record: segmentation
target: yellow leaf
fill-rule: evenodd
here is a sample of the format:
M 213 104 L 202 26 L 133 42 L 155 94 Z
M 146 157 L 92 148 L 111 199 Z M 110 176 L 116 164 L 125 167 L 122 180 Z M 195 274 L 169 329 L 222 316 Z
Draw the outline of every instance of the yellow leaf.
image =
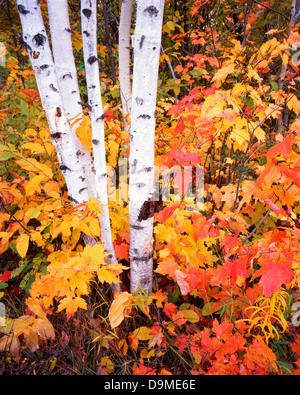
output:
M 37 188 L 44 179 L 45 177 L 45 175 L 36 175 L 27 183 L 26 188 L 26 196 L 30 196 L 33 195 Z
M 192 323 L 196 323 L 199 322 L 199 317 L 197 313 L 195 311 L 191 310 L 183 310 L 184 316 L 184 318 L 188 320 L 188 321 Z
M 95 236 L 100 236 L 100 230 L 99 219 L 92 216 L 88 216 L 90 217 L 86 218 L 85 222 L 88 226 L 90 230 L 90 233 L 92 237 Z
M 39 154 L 45 153 L 45 149 L 42 144 L 38 143 L 26 143 L 22 145 L 22 148 L 27 149 L 29 149 L 32 153 Z
M 53 174 L 52 169 L 46 165 L 38 162 L 36 159 L 32 158 L 28 158 L 24 159 L 21 159 L 17 161 L 17 164 L 23 168 L 25 170 L 42 173 L 49 178 L 51 178 L 52 180 Z
M 126 307 L 126 305 L 128 305 L 130 300 L 132 299 L 133 295 L 128 293 L 129 292 L 121 292 L 116 298 L 112 303 L 112 304 L 109 311 L 109 320 L 112 328 L 114 328 L 118 326 L 124 319 L 124 314 Z
M 44 318 L 46 315 L 42 308 L 41 307 L 40 303 L 38 301 L 31 298 L 27 300 L 26 303 L 30 310 L 39 317 L 42 318 Z
M 212 80 L 213 82 L 216 81 L 223 81 L 227 78 L 228 74 L 230 74 L 234 72 L 234 63 L 230 63 L 230 64 L 218 70 Z
M 107 369 L 109 373 L 113 373 L 114 371 L 114 367 L 113 363 L 108 356 L 106 356 L 101 358 L 100 363 L 101 366 L 105 366 Z
M 36 130 L 32 128 L 28 128 L 30 129 L 26 129 L 25 132 L 25 136 L 36 136 L 37 134 Z
M 76 130 L 76 134 L 79 138 L 81 143 L 87 145 L 85 146 L 86 150 L 88 150 L 92 148 L 92 132 L 91 121 L 89 117 L 85 115 L 82 118 L 82 120 L 80 125 Z
M 21 257 L 22 258 L 24 258 L 26 255 L 28 250 L 29 244 L 29 235 L 24 233 L 25 234 L 20 235 L 16 240 L 16 245 L 17 251 Z
M 64 308 L 66 310 L 66 314 L 70 314 L 71 315 L 75 313 L 78 309 L 78 308 L 87 309 L 87 305 L 85 300 L 80 297 L 76 297 L 74 298 L 70 297 L 66 297 L 62 299 L 58 307 L 57 312 L 61 312 Z
M 78 225 L 78 230 L 79 230 L 89 236 L 91 236 L 91 234 L 88 226 L 82 221 L 80 221 Z
M 118 154 L 119 148 L 119 144 L 116 142 L 112 140 L 110 140 L 108 144 L 109 146 L 109 151 L 108 162 L 110 166 L 115 167 L 117 163 Z
M 98 278 L 101 283 L 102 283 L 106 282 L 110 284 L 115 283 L 121 282 L 112 271 L 105 269 L 105 267 L 102 267 L 97 273 Z
M 294 111 L 297 115 L 300 113 L 300 102 L 294 94 L 293 96 L 287 103 L 287 105 L 289 109 Z
M 71 228 L 70 230 L 71 226 L 70 221 L 62 221 L 61 226 L 61 231 L 63 236 L 67 237 L 67 238 L 71 236 Z
M 13 320 L 13 322 L 12 326 L 14 335 L 18 337 L 20 335 L 34 322 L 34 317 L 32 316 L 25 315 Z
M 260 141 L 258 142 L 262 142 L 266 141 L 266 136 L 265 132 L 262 128 L 258 127 L 257 127 L 254 133 L 255 137 Z
M 150 340 L 153 336 L 153 334 L 150 335 L 150 334 L 152 331 L 152 329 L 144 326 L 143 327 L 137 328 L 133 333 L 134 336 L 139 340 Z

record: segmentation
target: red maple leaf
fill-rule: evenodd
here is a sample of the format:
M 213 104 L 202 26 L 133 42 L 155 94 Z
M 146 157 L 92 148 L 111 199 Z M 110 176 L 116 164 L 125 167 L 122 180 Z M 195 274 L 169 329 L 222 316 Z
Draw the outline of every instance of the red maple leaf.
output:
M 116 244 L 115 247 L 116 258 L 119 259 L 119 258 L 124 259 L 128 261 L 129 261 L 129 257 L 128 255 L 129 249 L 129 245 L 126 243 L 121 243 L 120 245 Z
M 181 203 L 176 203 L 172 205 L 168 207 L 167 207 L 155 214 L 155 221 L 162 222 L 160 223 L 165 223 L 167 219 L 171 217 L 176 209 L 180 206 Z
M 176 313 L 177 307 L 175 304 L 171 303 L 166 303 L 163 309 L 164 312 L 169 318 Z
M 0 276 L 0 282 L 4 283 L 9 280 L 11 275 L 12 271 L 6 271 L 1 275 Z
M 290 157 L 293 144 L 295 140 L 295 138 L 294 136 L 290 136 L 286 138 L 281 142 L 277 144 L 268 150 L 267 155 L 268 160 L 270 160 L 280 154 L 282 154 L 282 156 L 286 158 Z
M 262 276 L 259 282 L 263 287 L 264 292 L 266 297 L 271 297 L 276 291 L 280 291 L 282 284 L 291 282 L 294 277 L 294 272 L 289 266 L 289 264 L 281 263 L 274 263 L 271 259 L 267 259 L 262 263 L 262 267 L 253 275 L 252 281 L 260 276 Z

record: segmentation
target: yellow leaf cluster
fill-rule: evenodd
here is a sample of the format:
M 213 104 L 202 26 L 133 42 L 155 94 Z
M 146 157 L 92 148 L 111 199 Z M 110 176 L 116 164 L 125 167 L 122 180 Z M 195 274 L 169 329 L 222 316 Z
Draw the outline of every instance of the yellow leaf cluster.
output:
M 94 280 L 96 276 L 103 282 L 114 283 L 119 282 L 117 275 L 125 268 L 121 265 L 106 265 L 105 258 L 107 255 L 102 244 L 97 244 L 93 246 L 87 245 L 82 252 L 68 250 L 55 252 L 48 256 L 49 263 L 46 274 L 40 274 L 39 278 L 33 283 L 30 292 L 31 298 L 48 309 L 52 307 L 55 300 L 59 300 L 58 312 L 65 310 L 67 314 L 71 315 L 75 313 L 78 308 L 87 309 L 87 303 L 81 296 L 88 295 L 90 288 L 90 283 Z

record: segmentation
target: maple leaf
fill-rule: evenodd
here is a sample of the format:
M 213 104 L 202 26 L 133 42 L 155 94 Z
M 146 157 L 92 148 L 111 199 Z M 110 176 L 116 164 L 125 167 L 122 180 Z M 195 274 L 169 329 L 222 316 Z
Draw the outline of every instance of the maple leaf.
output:
M 176 313 L 177 307 L 175 304 L 171 303 L 166 303 L 163 309 L 164 313 L 169 317 L 170 317 Z
M 174 272 L 176 280 L 180 288 L 182 295 L 187 295 L 190 291 L 189 285 L 185 280 L 188 276 L 188 275 L 184 273 L 179 270 L 175 270 L 175 272 Z
M 235 67 L 234 63 L 229 63 L 229 64 L 223 67 L 217 71 L 213 78 L 212 82 L 217 81 L 224 81 L 227 77 L 230 74 L 234 72 Z
M 229 339 L 232 335 L 233 324 L 231 323 L 226 319 L 225 320 L 223 323 L 219 324 L 218 320 L 216 318 L 213 323 L 213 330 L 215 333 L 217 337 L 222 338 L 225 340 Z
M 91 121 L 89 117 L 85 115 L 82 118 L 81 124 L 80 125 L 76 130 L 76 134 L 79 138 L 81 143 L 86 145 L 85 146 L 86 150 L 88 150 L 92 148 L 92 136 Z
M 167 219 L 171 217 L 177 208 L 180 207 L 181 203 L 176 203 L 172 205 L 168 207 L 167 207 L 155 214 L 155 221 L 165 223 Z
M 65 309 L 68 317 L 72 316 L 79 309 L 77 308 L 87 309 L 87 304 L 85 300 L 83 298 L 79 297 L 64 297 L 60 302 L 58 307 L 57 312 L 60 312 Z
M 213 285 L 220 285 L 225 282 L 226 283 L 229 279 L 232 287 L 236 284 L 240 284 L 241 280 L 247 278 L 249 273 L 248 274 L 249 260 L 247 256 L 246 258 L 242 258 L 231 261 L 226 261 L 223 266 L 216 268 L 213 272 L 213 276 L 211 281 Z
M 166 261 L 158 262 L 158 266 L 155 270 L 155 272 L 163 275 L 167 275 L 171 277 L 171 278 L 175 278 L 175 271 L 180 269 L 179 265 L 174 261 L 170 260 L 168 260 Z
M 183 325 L 183 324 L 188 320 L 184 318 L 184 314 L 183 311 L 179 311 L 174 315 L 172 317 L 173 322 L 179 326 Z
M 298 188 L 300 188 L 300 175 L 299 177 L 300 172 L 300 168 L 299 166 L 295 166 L 293 169 L 282 166 L 277 166 L 281 173 L 283 173 L 287 178 L 291 179 Z
M 270 372 L 271 365 L 275 372 L 277 372 L 278 368 L 276 364 L 276 357 L 272 350 L 267 346 L 262 337 L 258 335 L 254 340 L 252 344 L 247 348 L 247 351 L 244 357 L 244 361 L 243 362 L 250 370 L 254 370 L 258 366 L 263 369 L 262 374 L 265 374 Z
M 290 136 L 284 139 L 284 140 L 268 150 L 267 155 L 268 160 L 271 160 L 272 158 L 276 158 L 276 156 L 281 154 L 284 158 L 289 158 L 291 154 L 292 148 L 293 145 L 295 141 L 295 137 L 294 136 Z
M 110 284 L 114 283 L 118 283 L 121 282 L 111 270 L 108 270 L 104 267 L 102 267 L 98 272 L 97 270 L 97 274 L 99 281 L 103 283 L 106 282 Z
M 242 336 L 238 334 L 233 334 L 235 335 L 231 335 L 231 337 L 227 339 L 225 344 L 224 344 L 216 351 L 215 355 L 217 359 L 222 359 L 227 355 L 231 355 L 239 351 L 244 351 L 245 349 L 246 339 Z
M 129 257 L 128 255 L 129 249 L 129 245 L 126 243 L 122 243 L 120 244 L 115 244 L 115 251 L 116 257 L 117 259 L 121 258 L 126 260 L 129 261 Z
M 0 276 L 0 282 L 5 283 L 8 279 L 9 281 L 12 271 L 6 271 L 1 275 Z
M 186 348 L 190 345 L 190 341 L 189 336 L 183 334 L 176 336 L 175 345 L 180 349 L 178 350 L 182 350 Z
M 253 281 L 260 276 L 262 276 L 259 282 L 263 287 L 264 293 L 267 298 L 272 296 L 276 291 L 280 291 L 282 284 L 289 283 L 293 280 L 294 276 L 294 271 L 287 264 L 283 263 L 275 263 L 270 259 L 265 259 L 262 263 L 260 269 L 256 271 L 252 279 Z

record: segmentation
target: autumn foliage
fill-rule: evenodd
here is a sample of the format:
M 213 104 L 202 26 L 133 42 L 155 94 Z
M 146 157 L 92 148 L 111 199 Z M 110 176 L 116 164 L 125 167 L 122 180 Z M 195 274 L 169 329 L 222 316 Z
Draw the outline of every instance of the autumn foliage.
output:
M 221 7 L 208 0 L 193 0 L 174 11 L 169 0 L 166 4 L 157 109 L 156 140 L 156 165 L 163 170 L 161 183 L 169 173 L 170 201 L 166 201 L 154 215 L 155 224 L 153 238 L 155 269 L 153 292 L 149 295 L 142 289 L 135 295 L 129 293 L 128 268 L 129 234 L 127 201 L 111 199 L 110 206 L 113 237 L 118 265 L 106 265 L 103 244 L 84 245 L 82 237 L 100 238 L 99 215 L 101 208 L 96 198 L 74 207 L 68 196 L 42 109 L 33 74 L 21 43 L 12 46 L 8 15 L 0 23 L 0 37 L 7 45 L 6 64 L 0 67 L 0 72 L 5 78 L 0 99 L 0 173 L 0 300 L 6 307 L 6 323 L 0 321 L 0 358 L 7 372 L 41 359 L 40 369 L 55 374 L 72 374 L 67 363 L 67 350 L 75 349 L 76 374 L 89 373 L 89 369 L 100 374 L 176 374 L 197 375 L 216 374 L 237 375 L 300 374 L 300 337 L 295 306 L 299 300 L 300 268 L 300 126 L 299 65 L 293 56 L 300 43 L 299 26 L 289 26 L 291 4 L 282 5 L 277 15 L 278 1 L 254 2 L 234 1 Z M 109 73 L 109 54 L 104 45 L 99 48 L 103 69 L 102 80 L 105 104 L 107 164 L 114 170 L 128 154 L 129 137 L 120 109 L 118 85 L 114 85 Z M 195 204 L 179 195 L 178 191 L 194 190 L 195 172 L 200 166 L 204 171 L 204 203 Z M 90 119 L 84 112 L 78 134 L 82 143 L 91 148 Z M 73 14 L 74 49 L 78 62 L 82 64 L 78 23 Z M 108 185 L 114 196 L 121 196 L 129 181 L 122 175 L 116 185 Z M 173 167 L 193 169 L 192 177 L 185 179 L 183 171 L 170 175 Z M 112 293 L 110 284 L 121 282 L 124 291 Z M 16 11 L 12 5 L 10 12 L 16 16 L 15 29 L 20 30 Z M 169 74 L 170 64 L 175 76 Z

